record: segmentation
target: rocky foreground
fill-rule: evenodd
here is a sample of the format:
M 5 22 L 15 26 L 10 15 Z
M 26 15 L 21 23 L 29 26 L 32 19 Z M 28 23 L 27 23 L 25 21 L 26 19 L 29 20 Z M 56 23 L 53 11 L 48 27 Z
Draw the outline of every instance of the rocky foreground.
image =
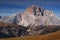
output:
M 6 38 L 0 39 L 1 40 L 60 40 L 60 31 L 56 31 L 58 32 L 50 33 L 45 35 L 41 35 L 29 36 L 20 37 L 10 38 Z
M 51 33 L 56 31 L 60 30 L 60 26 L 59 25 L 55 26 L 54 25 L 46 26 L 40 25 L 42 26 L 34 26 L 26 27 L 19 25 L 12 24 L 8 23 L 2 23 L 1 21 L 0 26 L 0 38 L 5 38 L 12 37 L 16 37 L 29 36 L 39 35 Z

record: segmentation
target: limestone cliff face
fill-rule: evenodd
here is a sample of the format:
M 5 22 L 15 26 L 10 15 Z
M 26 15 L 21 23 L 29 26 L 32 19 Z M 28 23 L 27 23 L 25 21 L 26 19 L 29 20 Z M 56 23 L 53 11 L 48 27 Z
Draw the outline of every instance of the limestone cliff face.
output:
M 5 22 L 12 23 L 16 23 L 18 25 L 22 25 L 27 27 L 28 26 L 34 26 L 47 25 L 60 25 L 60 20 L 58 20 L 58 18 L 54 15 L 53 11 L 47 10 L 38 6 L 31 6 L 27 8 L 26 9 L 22 14 L 14 14 L 10 16 L 5 20 L 2 19 L 4 23 Z
M 18 25 L 30 26 L 34 26 L 47 25 L 55 25 L 55 21 L 57 21 L 58 20 L 56 16 L 54 15 L 53 11 L 47 10 L 37 6 L 33 6 L 29 7 L 25 10 L 21 16 L 22 20 L 19 24 L 18 22 Z M 56 25 L 59 25 L 60 23 L 58 24 Z M 34 8 L 35 8 L 35 9 L 34 10 Z

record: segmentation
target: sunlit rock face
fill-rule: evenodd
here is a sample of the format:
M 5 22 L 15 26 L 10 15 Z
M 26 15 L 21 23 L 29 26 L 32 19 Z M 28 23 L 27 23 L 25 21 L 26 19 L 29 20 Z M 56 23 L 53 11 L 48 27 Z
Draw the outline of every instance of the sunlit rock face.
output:
M 22 25 L 26 27 L 29 26 L 34 26 L 47 25 L 60 25 L 60 19 L 59 22 L 58 21 L 57 23 L 58 19 L 54 14 L 53 11 L 48 10 L 38 6 L 34 5 L 27 7 L 25 11 L 23 12 L 21 13 L 23 14 L 18 13 L 20 14 L 17 13 L 10 16 L 5 20 L 1 19 L 3 20 L 0 21 L 4 20 L 3 21 L 3 22 L 14 23 L 18 25 Z
M 57 20 L 57 17 L 54 15 L 53 11 L 47 10 L 38 6 L 32 6 L 27 8 L 23 13 L 21 16 L 22 16 L 22 21 L 20 23 L 18 23 L 19 25 L 24 25 L 24 26 L 55 25 L 54 20 Z M 35 8 L 35 9 L 34 9 Z M 34 10 L 35 10 L 35 11 Z M 35 14 L 36 13 L 36 14 Z

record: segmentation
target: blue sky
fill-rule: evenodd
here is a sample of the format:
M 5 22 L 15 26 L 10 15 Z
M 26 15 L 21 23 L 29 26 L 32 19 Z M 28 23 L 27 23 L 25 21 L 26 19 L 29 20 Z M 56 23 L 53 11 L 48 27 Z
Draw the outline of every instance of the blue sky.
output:
M 58 15 L 56 16 L 60 17 L 60 0 L 0 0 L 0 15 L 3 16 L 8 16 L 15 13 L 20 12 L 27 8 L 27 7 L 32 5 L 33 4 L 43 7 L 46 9 L 54 11 L 55 15 Z

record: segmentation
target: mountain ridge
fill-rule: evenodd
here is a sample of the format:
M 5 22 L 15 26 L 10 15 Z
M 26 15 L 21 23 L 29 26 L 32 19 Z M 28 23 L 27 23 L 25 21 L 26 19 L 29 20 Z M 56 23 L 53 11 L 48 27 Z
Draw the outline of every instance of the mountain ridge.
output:
M 21 13 L 23 14 L 17 13 L 12 15 L 7 18 L 6 20 L 0 19 L 1 22 L 14 23 L 18 25 L 29 26 L 34 26 L 47 25 L 60 25 L 60 21 L 55 15 L 53 12 L 54 11 L 50 11 L 38 6 L 34 5 L 31 6 L 26 8 L 27 9 L 23 12 Z

